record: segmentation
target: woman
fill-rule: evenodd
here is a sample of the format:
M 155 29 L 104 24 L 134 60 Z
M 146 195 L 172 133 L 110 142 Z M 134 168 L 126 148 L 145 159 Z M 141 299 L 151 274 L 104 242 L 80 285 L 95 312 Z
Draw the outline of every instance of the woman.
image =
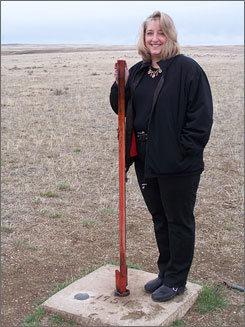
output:
M 180 54 L 176 31 L 173 21 L 167 14 L 156 11 L 143 22 L 140 38 L 138 45 L 138 51 L 143 60 L 135 64 L 129 71 L 125 68 L 126 128 L 126 170 L 134 161 L 137 178 L 146 204 L 153 219 L 156 240 L 159 252 L 158 265 L 159 272 L 158 277 L 145 285 L 145 291 L 151 293 L 154 301 L 169 301 L 177 295 L 184 293 L 188 275 L 193 260 L 195 236 L 195 222 L 193 212 L 201 173 L 204 169 L 203 152 L 209 138 L 212 124 L 212 96 L 208 80 L 202 68 L 192 59 Z M 115 64 L 115 76 L 116 80 L 111 89 L 110 102 L 113 109 L 117 114 L 118 89 L 117 82 L 117 64 Z M 135 135 L 136 137 L 136 153 L 134 147 Z

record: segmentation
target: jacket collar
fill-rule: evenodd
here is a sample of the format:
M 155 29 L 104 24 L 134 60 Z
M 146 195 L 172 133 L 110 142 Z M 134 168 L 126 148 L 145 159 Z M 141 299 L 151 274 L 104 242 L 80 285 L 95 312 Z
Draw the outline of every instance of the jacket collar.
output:
M 140 70 L 150 66 L 150 62 L 148 62 L 142 61 L 142 63 L 139 69 Z
M 157 63 L 160 67 L 162 70 L 164 75 L 165 75 L 169 67 L 177 57 L 181 56 L 179 55 L 176 56 L 169 59 L 163 60 L 158 61 Z M 142 63 L 140 67 L 140 70 L 150 66 L 150 62 L 146 62 L 142 61 Z
M 167 71 L 170 66 L 175 60 L 176 58 L 180 56 L 181 55 L 178 55 L 176 56 L 166 60 L 162 60 L 156 63 L 160 66 L 160 67 L 162 70 L 164 75 L 165 75 Z

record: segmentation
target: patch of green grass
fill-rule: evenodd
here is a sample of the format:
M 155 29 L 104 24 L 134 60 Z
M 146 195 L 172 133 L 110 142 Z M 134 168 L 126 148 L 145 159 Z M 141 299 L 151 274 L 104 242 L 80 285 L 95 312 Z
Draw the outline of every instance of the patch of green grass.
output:
M 91 225 L 95 223 L 95 221 L 87 219 L 88 220 L 83 220 L 82 222 L 82 226 L 84 227 L 88 227 L 87 228 L 91 226 Z
M 230 225 L 225 226 L 228 231 L 231 231 L 235 230 L 235 226 L 234 226 L 230 224 Z
M 24 327 L 37 327 L 39 326 L 39 322 L 41 321 L 43 313 L 43 308 L 37 306 L 35 312 L 25 317 Z
M 137 265 L 133 263 L 129 262 L 126 262 L 127 267 L 130 268 L 138 270 L 141 270 L 141 268 Z M 120 266 L 120 262 L 108 261 L 110 262 L 105 262 L 103 265 L 109 264 L 117 266 Z
M 197 301 L 195 305 L 197 306 L 199 313 L 204 314 L 208 312 L 212 312 L 218 308 L 222 309 L 226 307 L 227 303 L 227 299 L 224 298 L 224 290 L 225 286 L 221 286 L 217 288 L 217 285 L 214 286 L 203 286 L 203 290 L 199 296 Z
M 229 240 L 226 240 L 219 238 L 218 241 L 219 244 L 224 245 L 230 245 L 233 243 Z
M 53 218 L 60 218 L 63 216 L 59 213 L 53 213 L 48 217 Z
M 9 163 L 17 163 L 19 161 L 16 159 L 11 159 L 13 160 L 9 160 Z
M 73 323 L 75 322 L 70 319 L 69 318 L 65 319 L 59 316 L 55 315 L 49 318 L 49 322 L 53 323 L 59 326 L 64 325 L 67 327 L 67 324 L 71 325 L 75 324 Z
M 52 152 L 48 154 L 47 157 L 50 158 L 55 158 L 59 157 L 59 153 Z
M 20 241 L 20 239 L 17 243 L 17 247 L 22 247 L 29 250 L 33 251 L 37 251 L 37 248 L 33 245 L 27 242 L 27 240 L 24 240 Z
M 80 148 L 76 148 L 75 150 L 74 148 L 74 152 L 81 152 L 81 149 Z
M 3 217 L 2 215 L 2 220 L 11 218 L 11 216 L 16 212 L 14 211 L 13 211 L 9 213 L 4 215 Z
M 43 197 L 47 197 L 52 198 L 58 197 L 58 194 L 52 191 L 47 191 L 45 192 L 40 192 L 39 195 Z
M 106 215 L 111 215 L 115 214 L 115 212 L 113 208 L 103 208 L 100 210 L 101 214 Z
M 25 321 L 23 325 L 23 327 L 39 327 L 44 314 L 43 308 L 39 306 L 36 306 L 35 312 L 25 317 Z M 74 325 L 74 321 L 72 319 L 68 318 L 63 318 L 59 316 L 55 315 L 53 315 L 47 320 L 51 323 L 56 325 L 51 325 L 54 326 L 64 326 L 68 327 Z
M 141 268 L 137 265 L 130 262 L 128 262 L 126 263 L 128 268 L 136 269 L 137 270 L 141 270 Z
M 9 227 L 5 226 L 1 226 L 1 232 L 12 233 L 13 231 L 13 229 Z
M 177 321 L 173 322 L 171 326 L 185 326 L 186 325 L 184 321 L 182 320 L 175 320 Z
M 58 189 L 63 190 L 70 190 L 70 186 L 65 184 L 59 184 L 58 187 Z
M 33 204 L 38 205 L 42 202 L 41 201 L 40 199 L 35 199 L 37 200 L 33 200 Z
M 44 209 L 40 211 L 40 215 L 42 215 L 43 216 L 48 214 L 50 212 L 46 209 Z

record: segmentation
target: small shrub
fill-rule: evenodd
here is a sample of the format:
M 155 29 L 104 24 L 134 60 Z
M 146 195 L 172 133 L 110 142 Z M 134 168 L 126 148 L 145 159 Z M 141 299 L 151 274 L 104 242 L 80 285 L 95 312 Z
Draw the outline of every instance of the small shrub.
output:
M 13 67 L 8 69 L 9 70 L 20 70 L 22 69 L 16 66 Z
M 58 89 L 57 89 L 53 92 L 55 93 L 53 94 L 58 96 L 64 94 L 64 92 L 62 90 Z
M 67 94 L 67 90 L 70 89 L 66 87 L 64 91 L 60 89 L 55 89 L 53 93 L 53 94 L 57 96 L 65 94 Z

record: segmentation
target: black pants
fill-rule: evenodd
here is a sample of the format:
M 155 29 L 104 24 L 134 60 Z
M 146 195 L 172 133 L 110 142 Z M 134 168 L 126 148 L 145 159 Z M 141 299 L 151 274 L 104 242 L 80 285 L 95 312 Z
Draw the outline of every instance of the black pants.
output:
M 139 154 L 135 163 L 135 168 L 138 181 L 147 207 L 153 218 L 154 228 L 156 240 L 159 252 L 158 264 L 159 272 L 159 277 L 164 280 L 164 285 L 171 287 L 176 287 L 185 286 L 192 261 L 194 253 L 195 233 L 195 220 L 193 212 L 196 198 L 196 194 L 200 179 L 200 174 L 188 176 L 163 176 L 144 180 L 144 147 L 145 143 L 141 142 L 137 142 L 137 150 Z M 146 181 L 146 185 L 141 187 Z

